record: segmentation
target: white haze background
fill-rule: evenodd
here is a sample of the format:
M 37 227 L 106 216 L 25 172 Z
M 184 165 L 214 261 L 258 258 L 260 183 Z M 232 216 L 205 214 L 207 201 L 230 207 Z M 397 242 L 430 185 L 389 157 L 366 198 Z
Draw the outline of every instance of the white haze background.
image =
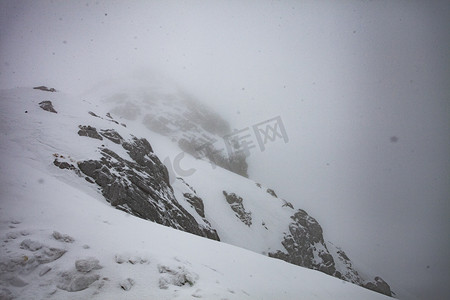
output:
M 275 116 L 281 115 L 290 140 L 287 144 L 278 139 L 263 152 L 253 148 L 250 158 L 250 177 L 274 188 L 279 195 L 305 209 L 321 223 L 326 234 L 344 248 L 349 256 L 385 279 L 400 296 L 423 299 L 443 299 L 449 292 L 450 248 L 448 234 L 450 215 L 449 201 L 450 177 L 450 39 L 448 33 L 450 14 L 448 2 L 413 1 L 184 1 L 0 1 L 0 88 L 47 85 L 69 93 L 81 94 L 99 83 L 130 77 L 171 82 L 221 112 L 238 130 Z

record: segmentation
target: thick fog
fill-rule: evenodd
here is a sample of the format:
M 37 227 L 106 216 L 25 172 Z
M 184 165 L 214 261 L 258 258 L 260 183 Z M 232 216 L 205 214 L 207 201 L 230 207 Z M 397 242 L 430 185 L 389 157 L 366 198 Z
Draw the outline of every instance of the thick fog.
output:
M 306 210 L 322 224 L 327 238 L 344 248 L 351 259 L 384 278 L 403 299 L 444 299 L 449 292 L 450 246 L 448 235 L 450 215 L 450 73 L 449 3 L 425 1 L 86 1 L 0 1 L 0 88 L 46 85 L 65 92 L 80 94 L 102 81 L 134 76 L 149 80 L 155 76 L 217 109 L 238 131 L 280 115 L 289 140 L 275 139 L 263 150 L 253 148 L 249 157 L 249 173 L 251 178 L 275 189 L 278 194 Z

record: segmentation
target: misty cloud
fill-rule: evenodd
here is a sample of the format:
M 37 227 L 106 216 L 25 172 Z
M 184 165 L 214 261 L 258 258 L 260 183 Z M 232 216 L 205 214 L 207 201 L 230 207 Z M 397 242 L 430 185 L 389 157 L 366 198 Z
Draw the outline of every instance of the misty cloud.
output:
M 144 85 L 149 89 L 196 98 L 212 107 L 230 122 L 232 129 L 244 128 L 275 116 L 281 116 L 290 143 L 273 143 L 263 152 L 254 152 L 249 158 L 249 176 L 275 189 L 277 193 L 315 215 L 327 232 L 346 249 L 350 257 L 367 265 L 406 295 L 438 299 L 447 293 L 450 267 L 448 234 L 449 218 L 450 141 L 449 90 L 449 5 L 444 2 L 365 2 L 267 1 L 132 1 L 67 2 L 63 1 L 3 1 L 0 5 L 0 88 L 46 85 L 61 91 L 85 96 L 115 85 L 129 89 Z M 139 109 L 126 106 L 131 117 Z

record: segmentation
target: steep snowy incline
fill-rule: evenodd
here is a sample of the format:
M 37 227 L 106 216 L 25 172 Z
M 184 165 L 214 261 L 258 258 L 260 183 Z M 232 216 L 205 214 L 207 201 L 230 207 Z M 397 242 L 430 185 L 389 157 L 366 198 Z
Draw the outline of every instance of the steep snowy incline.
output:
M 95 120 L 109 123 L 124 136 L 120 124 L 88 115 L 82 101 L 59 94 L 45 93 L 28 89 L 1 91 L 0 106 L 0 200 L 0 241 L 1 245 L 0 272 L 0 299 L 172 299 L 176 297 L 185 299 L 390 299 L 383 295 L 309 269 L 299 267 L 236 247 L 163 226 L 112 208 L 91 183 L 87 182 L 72 170 L 61 169 L 54 166 L 55 154 L 63 155 L 66 163 L 103 158 L 96 139 L 85 137 L 81 142 L 78 134 L 79 116 L 87 116 L 90 125 L 96 126 Z M 103 143 L 124 157 L 130 154 L 114 142 L 104 138 Z M 43 101 L 52 101 L 57 114 L 42 109 L 38 106 Z M 249 204 L 247 209 L 257 209 Z M 205 203 L 205 212 L 209 210 Z
M 274 191 L 250 180 L 243 178 L 216 166 L 217 156 L 212 159 L 206 153 L 199 151 L 191 151 L 179 140 L 187 139 L 194 142 L 209 140 L 222 140 L 205 144 L 212 147 L 214 153 L 220 153 L 220 157 L 228 155 L 224 149 L 230 134 L 223 135 L 227 123 L 214 113 L 181 92 L 168 89 L 149 88 L 138 83 L 130 89 L 124 81 L 90 95 L 87 97 L 116 113 L 136 132 L 152 141 L 157 155 L 163 160 L 169 171 L 177 199 L 194 216 L 198 216 L 192 208 L 197 205 L 191 201 L 193 196 L 200 206 L 202 216 L 205 212 L 207 221 L 216 230 L 222 241 L 287 261 L 291 263 L 322 271 L 328 274 L 377 291 L 387 295 L 392 295 L 391 287 L 378 276 L 370 276 L 370 270 L 361 270 L 358 265 L 351 261 L 342 249 L 337 249 L 328 241 L 324 241 L 321 225 L 304 211 L 299 211 L 288 201 L 278 198 Z M 170 126 L 161 131 L 160 126 L 149 126 L 148 119 L 165 121 L 159 125 Z M 212 126 L 209 131 L 204 128 L 205 120 L 212 120 L 223 126 Z M 234 143 L 233 154 L 240 150 L 239 143 Z M 199 118 L 185 118 L 194 115 Z M 200 143 L 199 149 L 206 149 Z M 200 107 L 201 117 L 197 112 Z
M 119 119 L 110 113 L 116 106 L 107 98 L 97 96 L 78 99 L 43 88 L 35 90 L 23 88 L 1 92 L 5 108 L 13 104 L 22 106 L 23 110 L 14 112 L 19 117 L 1 124 L 6 134 L 28 124 L 27 130 L 19 131 L 18 135 L 29 134 L 32 138 L 27 145 L 31 149 L 44 149 L 28 154 L 36 161 L 52 162 L 49 171 L 54 173 L 60 180 L 96 195 L 100 194 L 114 207 L 144 219 L 209 238 L 222 241 L 259 253 L 278 258 L 297 265 L 321 271 L 329 275 L 360 285 L 387 295 L 391 295 L 390 287 L 381 278 L 363 275 L 371 272 L 360 272 L 342 251 L 334 249 L 329 242 L 324 240 L 321 225 L 303 210 L 297 210 L 288 202 L 277 197 L 275 192 L 259 184 L 221 168 L 204 160 L 196 158 L 181 152 L 177 140 L 148 130 L 147 125 L 140 120 Z M 146 115 L 149 110 L 156 115 L 166 115 L 161 106 L 138 105 L 139 114 Z M 196 130 L 179 129 L 183 135 L 197 136 L 199 126 L 190 126 Z M 189 168 L 190 172 L 184 172 L 184 178 L 178 177 L 181 167 Z M 178 104 L 181 111 L 188 111 L 179 98 Z M 158 158 L 164 158 L 165 167 Z M 171 122 L 176 124 L 176 115 Z M 202 110 L 207 120 L 206 110 Z M 189 120 L 195 125 L 195 120 Z

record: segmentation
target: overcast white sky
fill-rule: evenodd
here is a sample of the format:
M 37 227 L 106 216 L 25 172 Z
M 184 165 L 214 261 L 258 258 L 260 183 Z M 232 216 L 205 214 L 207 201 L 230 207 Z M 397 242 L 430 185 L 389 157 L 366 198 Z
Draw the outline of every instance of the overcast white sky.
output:
M 450 87 L 450 42 L 449 35 L 450 5 L 444 1 L 192 1 L 11 1 L 1 0 L 0 8 L 0 87 L 47 85 L 71 93 L 80 93 L 100 81 L 147 69 L 168 77 L 189 93 L 221 111 L 237 130 L 280 114 L 290 139 L 287 144 L 281 141 L 271 144 L 265 152 L 253 151 L 250 157 L 250 177 L 274 188 L 278 194 L 308 211 L 322 224 L 328 237 L 343 247 L 354 260 L 364 264 L 399 289 L 404 289 L 422 299 L 443 299 L 449 292 L 450 248 L 448 234 L 450 214 Z

